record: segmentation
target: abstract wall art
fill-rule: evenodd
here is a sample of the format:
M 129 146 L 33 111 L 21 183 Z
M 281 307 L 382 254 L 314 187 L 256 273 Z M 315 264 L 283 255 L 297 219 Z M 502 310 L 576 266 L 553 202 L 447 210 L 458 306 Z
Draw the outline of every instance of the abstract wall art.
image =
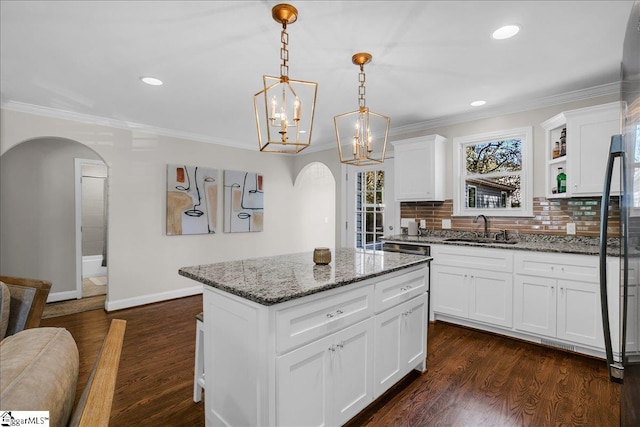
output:
M 217 232 L 218 184 L 218 170 L 204 167 L 169 164 L 167 168 L 167 190 L 166 231 L 167 235 L 202 234 L 212 234 Z
M 258 232 L 263 230 L 264 209 L 263 196 L 263 175 L 256 173 L 224 170 L 224 232 Z

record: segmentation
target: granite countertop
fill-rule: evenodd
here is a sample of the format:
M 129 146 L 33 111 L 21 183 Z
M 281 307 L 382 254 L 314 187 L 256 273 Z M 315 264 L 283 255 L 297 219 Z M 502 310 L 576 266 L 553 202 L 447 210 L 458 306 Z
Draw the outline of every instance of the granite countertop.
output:
M 354 283 L 399 270 L 429 262 L 433 258 L 425 256 L 377 251 L 340 248 L 332 251 L 332 262 L 327 265 L 314 265 L 312 252 L 275 256 L 179 268 L 179 274 L 207 285 L 264 305 L 271 305 Z
M 423 231 L 423 235 L 417 236 L 410 236 L 406 234 L 386 236 L 381 240 L 407 243 L 452 245 L 463 246 L 484 247 L 514 250 L 579 254 L 598 255 L 600 241 L 598 237 L 542 235 L 538 234 L 515 234 L 509 235 L 508 240 L 518 242 L 513 244 L 493 243 L 451 242 L 446 240 L 452 238 L 459 238 L 472 237 L 475 233 L 456 231 L 444 230 L 440 231 Z M 619 240 L 611 237 L 607 243 L 607 253 L 611 256 L 619 256 Z M 494 237 L 493 233 L 490 237 Z

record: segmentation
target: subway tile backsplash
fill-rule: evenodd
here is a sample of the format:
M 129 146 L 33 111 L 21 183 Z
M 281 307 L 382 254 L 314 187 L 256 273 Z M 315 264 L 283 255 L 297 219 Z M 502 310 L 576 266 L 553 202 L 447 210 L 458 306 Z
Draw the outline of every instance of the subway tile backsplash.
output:
M 492 217 L 490 211 L 481 211 L 489 218 L 489 232 L 494 233 L 504 229 L 512 233 L 566 235 L 566 223 L 576 223 L 576 236 L 598 236 L 600 225 L 600 198 L 547 199 L 542 197 L 533 199 L 533 217 Z M 425 219 L 426 230 L 442 230 L 442 219 L 451 219 L 451 229 L 459 231 L 481 231 L 484 225 L 480 223 L 473 223 L 474 217 L 453 217 L 453 200 L 447 200 L 443 202 L 401 202 L 401 218 Z M 612 197 L 609 212 L 608 234 L 612 237 L 618 235 L 620 230 L 619 213 L 619 201 L 618 197 Z

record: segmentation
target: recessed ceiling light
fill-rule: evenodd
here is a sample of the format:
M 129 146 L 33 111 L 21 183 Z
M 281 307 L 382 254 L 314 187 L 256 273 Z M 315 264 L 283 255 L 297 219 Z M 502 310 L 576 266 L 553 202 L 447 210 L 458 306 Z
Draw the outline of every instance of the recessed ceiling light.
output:
M 163 84 L 163 82 L 159 79 L 152 77 L 140 77 L 141 81 L 149 85 L 155 86 L 159 86 Z
M 520 28 L 518 25 L 507 25 L 498 29 L 493 32 L 492 37 L 493 38 L 498 40 L 507 39 L 514 36 L 519 32 Z
M 470 105 L 474 107 L 481 106 L 486 104 L 486 101 L 482 100 L 478 100 L 470 103 Z

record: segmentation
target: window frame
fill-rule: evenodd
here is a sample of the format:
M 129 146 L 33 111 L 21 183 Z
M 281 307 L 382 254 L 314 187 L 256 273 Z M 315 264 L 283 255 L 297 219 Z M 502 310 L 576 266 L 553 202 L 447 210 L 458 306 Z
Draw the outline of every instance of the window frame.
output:
M 533 217 L 533 127 L 524 127 L 463 136 L 453 138 L 453 176 L 455 181 L 453 185 L 453 216 L 474 216 L 482 214 L 495 217 Z M 465 146 L 508 139 L 520 138 L 522 142 L 522 170 L 512 175 L 520 175 L 521 185 L 521 206 L 517 208 L 465 208 L 466 194 L 465 188 L 466 176 L 466 165 Z

